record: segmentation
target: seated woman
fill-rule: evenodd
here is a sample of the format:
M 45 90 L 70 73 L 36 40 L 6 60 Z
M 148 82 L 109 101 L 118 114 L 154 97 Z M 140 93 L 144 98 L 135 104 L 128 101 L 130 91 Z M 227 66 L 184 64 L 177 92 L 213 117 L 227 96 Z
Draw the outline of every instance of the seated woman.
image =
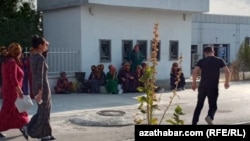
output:
M 66 72 L 62 72 L 61 71 L 60 76 L 57 81 L 57 84 L 54 89 L 55 89 L 55 93 L 58 94 L 67 94 L 72 92 L 73 90 L 73 83 L 70 81 L 68 79 L 66 75 Z
M 148 66 L 148 64 L 144 62 L 141 64 L 142 70 L 142 75 L 144 75 Z M 164 89 L 160 87 L 155 84 L 155 91 L 153 92 L 163 92 L 164 90 Z
M 136 69 L 133 73 L 133 75 L 135 79 L 135 83 L 136 91 L 138 91 L 137 88 L 140 87 L 144 87 L 143 81 L 142 83 L 139 79 L 142 77 L 143 73 L 142 66 L 141 65 L 137 65 L 136 68 Z
M 137 92 L 136 87 L 136 81 L 133 75 L 134 74 L 130 72 L 130 64 L 129 62 L 125 62 L 123 65 L 123 66 L 120 70 L 118 74 L 118 78 L 119 84 L 121 84 L 123 91 L 123 93 Z
M 174 62 L 172 65 L 171 71 L 170 74 L 170 84 L 171 90 L 181 88 L 183 90 L 186 88 L 184 87 L 186 83 L 185 82 L 184 74 L 183 73 L 177 62 Z
M 107 80 L 105 87 L 107 92 L 110 93 L 114 94 L 118 94 L 118 86 L 117 73 L 116 69 L 113 65 L 109 65 L 109 71 L 107 73 L 106 78 L 106 82 Z
M 91 92 L 94 93 L 100 93 L 100 86 L 105 86 L 106 82 L 106 75 L 104 71 L 104 65 L 102 64 L 97 65 L 99 66 L 92 65 L 91 68 L 91 74 L 89 76 L 89 83 L 91 87 Z

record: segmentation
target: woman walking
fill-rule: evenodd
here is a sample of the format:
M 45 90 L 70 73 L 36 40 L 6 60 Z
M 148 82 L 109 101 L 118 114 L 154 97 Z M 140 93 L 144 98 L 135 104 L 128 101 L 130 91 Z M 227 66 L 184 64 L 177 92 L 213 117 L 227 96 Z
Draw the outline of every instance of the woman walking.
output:
M 32 86 L 33 94 L 35 95 L 35 99 L 38 104 L 38 108 L 37 112 L 31 119 L 28 126 L 28 133 L 30 137 L 35 138 L 39 138 L 43 141 L 50 140 L 55 140 L 55 138 L 52 134 L 52 130 L 51 126 L 50 121 L 51 103 L 52 105 L 51 96 L 51 91 L 49 85 L 47 73 L 48 73 L 48 66 L 46 62 L 46 57 L 42 54 L 46 52 L 47 52 L 49 43 L 42 37 L 38 37 L 40 36 L 36 35 L 32 37 L 32 41 L 33 51 L 31 55 L 30 56 L 30 64 L 32 76 Z
M 25 112 L 19 113 L 15 105 L 15 102 L 18 97 L 23 98 L 23 92 L 21 88 L 22 88 L 23 78 L 24 74 L 22 69 L 21 66 L 20 57 L 21 59 L 22 50 L 21 46 L 17 43 L 11 43 L 8 48 L 8 52 L 7 55 L 4 59 L 2 65 L 3 82 L 2 87 L 2 99 L 3 97 L 2 107 L 0 111 L 0 139 L 1 138 L 5 137 L 5 135 L 1 133 L 2 132 L 11 129 L 20 129 L 20 130 L 26 139 L 28 139 L 28 137 L 26 133 L 27 129 L 25 125 L 28 123 L 28 116 L 27 112 Z

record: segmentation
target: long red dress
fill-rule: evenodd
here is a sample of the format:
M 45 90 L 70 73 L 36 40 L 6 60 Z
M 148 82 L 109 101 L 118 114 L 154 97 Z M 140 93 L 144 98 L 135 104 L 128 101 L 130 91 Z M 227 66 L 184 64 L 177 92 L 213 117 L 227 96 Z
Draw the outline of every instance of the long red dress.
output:
M 2 105 L 0 113 L 0 132 L 15 128 L 17 129 L 21 129 L 24 125 L 28 123 L 28 116 L 27 112 L 19 113 L 15 105 L 15 100 L 17 99 L 18 93 L 16 92 L 16 88 L 17 86 L 22 87 L 23 78 L 24 74 L 21 67 L 19 67 L 14 59 L 8 59 L 10 60 L 6 60 L 6 62 L 2 63 L 2 74 L 3 78 L 2 91 L 2 99 L 3 97 Z

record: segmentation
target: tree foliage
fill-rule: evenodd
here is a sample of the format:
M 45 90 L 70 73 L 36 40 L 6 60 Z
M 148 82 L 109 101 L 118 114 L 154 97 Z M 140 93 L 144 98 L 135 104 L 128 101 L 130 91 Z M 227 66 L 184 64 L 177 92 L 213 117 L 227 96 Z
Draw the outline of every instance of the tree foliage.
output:
M 41 26 L 42 28 L 41 13 L 37 11 L 36 11 L 33 0 L 1 0 L 0 5 L 0 45 L 4 45 L 7 46 L 12 42 L 16 42 L 20 43 L 22 47 L 30 47 L 31 45 L 31 37 L 33 34 L 37 34 L 41 35 L 42 33 Z
M 242 64 L 242 68 L 244 66 L 243 70 L 248 71 L 250 70 L 250 60 L 249 62 L 250 58 L 250 42 L 249 44 L 250 38 L 248 37 L 246 37 L 242 43 L 239 49 L 238 54 L 238 59 L 241 64 Z

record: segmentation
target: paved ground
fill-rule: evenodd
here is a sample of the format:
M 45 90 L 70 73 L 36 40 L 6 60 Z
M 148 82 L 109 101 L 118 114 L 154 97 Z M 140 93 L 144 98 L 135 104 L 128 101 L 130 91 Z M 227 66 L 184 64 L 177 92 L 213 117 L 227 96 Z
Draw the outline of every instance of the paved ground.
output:
M 136 98 L 144 94 L 138 93 L 131 94 L 122 94 L 118 95 L 104 94 L 81 94 L 59 95 L 53 95 L 53 106 L 52 110 L 51 121 L 53 128 L 53 133 L 59 141 L 130 141 L 134 140 L 134 123 L 135 115 L 140 114 L 139 110 L 137 109 L 138 105 Z M 218 110 L 216 114 L 214 124 L 235 124 L 248 123 L 250 120 L 250 81 L 240 81 L 238 82 L 231 82 L 231 87 L 226 90 L 223 87 L 223 83 L 220 84 L 220 95 L 218 101 Z M 172 116 L 173 110 L 176 105 L 180 105 L 185 113 L 185 115 L 181 117 L 185 122 L 185 124 L 191 124 L 191 120 L 196 101 L 197 93 L 189 89 L 182 91 L 178 91 L 179 98 L 176 97 L 173 102 L 164 119 L 168 119 Z M 161 118 L 164 110 L 169 102 L 169 97 L 172 96 L 172 92 L 157 93 L 159 99 L 160 110 L 155 112 L 156 117 Z M 4 132 L 9 136 L 4 139 L 0 139 L 0 141 L 20 141 L 24 140 L 18 130 L 11 130 Z M 201 114 L 199 124 L 206 124 L 204 120 L 207 110 L 207 103 L 205 103 L 203 110 Z M 30 117 L 36 112 L 36 105 L 29 112 Z M 29 139 L 32 141 L 38 139 Z M 166 122 L 162 123 L 166 125 Z

